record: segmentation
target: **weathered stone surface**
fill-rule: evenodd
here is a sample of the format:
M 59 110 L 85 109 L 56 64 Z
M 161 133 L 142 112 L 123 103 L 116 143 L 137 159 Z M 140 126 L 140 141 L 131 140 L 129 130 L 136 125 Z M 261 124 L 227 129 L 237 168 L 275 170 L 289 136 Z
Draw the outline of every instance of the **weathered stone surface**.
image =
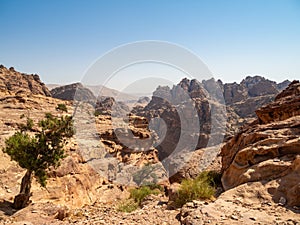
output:
M 46 87 L 44 83 L 42 83 L 38 75 L 36 74 L 26 75 L 28 74 L 18 72 L 12 67 L 8 69 L 2 65 L 0 67 L 0 90 L 3 92 L 7 91 L 12 93 L 23 92 L 27 93 L 38 94 L 47 96 L 51 96 L 51 94 L 47 87 Z
M 188 203 L 181 208 L 180 213 L 178 217 L 181 223 L 185 225 L 196 224 L 250 224 L 297 224 L 300 218 L 298 209 L 289 210 L 277 204 L 272 203 L 272 199 L 271 196 L 265 188 L 264 185 L 258 182 L 241 185 L 224 193 L 214 201 L 207 202 L 199 201 L 195 201 Z
M 160 119 L 155 123 L 154 130 L 161 136 L 160 134 L 165 132 L 165 135 L 162 141 L 157 148 L 159 152 L 159 159 L 163 160 L 169 156 L 175 151 L 188 150 L 192 151 L 196 149 L 202 148 L 207 146 L 210 138 L 218 132 L 212 130 L 212 120 L 211 113 L 215 112 L 214 116 L 218 116 L 222 117 L 222 112 L 219 114 L 218 96 L 214 96 L 210 95 L 199 81 L 195 80 L 189 80 L 185 78 L 176 86 L 171 89 L 168 87 L 159 87 L 154 91 L 152 99 L 148 105 L 141 111 L 138 114 L 146 117 L 149 121 L 154 118 Z M 207 86 L 214 86 L 215 92 L 223 94 L 222 92 L 217 90 L 216 82 L 212 80 L 212 81 L 206 83 Z M 219 126 L 222 129 L 222 120 L 215 120 L 221 123 L 215 125 L 217 131 Z M 190 136 L 195 136 L 194 139 Z
M 67 156 L 62 162 L 61 166 L 55 170 L 49 171 L 49 179 L 47 183 L 47 189 L 41 188 L 37 182 L 33 182 L 32 189 L 33 195 L 31 199 L 34 203 L 39 202 L 50 202 L 67 206 L 70 208 L 76 207 L 80 207 L 86 204 L 92 204 L 98 197 L 97 187 L 101 186 L 103 179 L 90 166 L 83 161 L 81 156 L 75 151 L 78 147 L 74 139 L 70 139 L 66 149 Z M 68 108 L 69 113 L 72 113 L 72 108 L 70 102 L 60 100 L 40 95 L 32 95 L 28 97 L 27 95 L 14 95 L 1 92 L 0 109 L 0 146 L 2 147 L 5 139 L 18 130 L 18 123 L 21 123 L 20 115 L 24 114 L 29 116 L 36 122 L 44 117 L 45 112 L 49 112 L 55 115 L 62 115 L 55 109 L 58 104 L 66 104 Z M 0 180 L 0 197 L 7 200 L 18 194 L 21 180 L 25 171 L 19 167 L 16 163 L 10 160 L 9 156 L 0 151 Z M 13 101 L 13 107 L 7 107 L 10 101 Z M 4 188 L 4 183 L 8 187 Z
M 256 113 L 258 117 L 260 122 L 265 124 L 268 123 L 272 122 L 281 121 L 297 115 L 300 115 L 300 87 L 299 82 L 295 81 L 289 85 L 289 87 L 278 95 L 276 97 L 274 102 L 268 105 L 257 110 L 256 109 Z
M 299 199 L 300 195 L 297 192 L 300 181 L 299 177 L 300 169 L 300 109 L 299 105 L 300 99 L 300 82 L 292 82 L 289 87 L 276 97 L 275 101 L 264 107 L 257 110 L 258 119 L 245 127 L 222 148 L 222 168 L 223 172 L 222 181 L 223 187 L 227 190 L 245 183 L 259 181 L 267 183 L 273 180 L 278 184 L 274 189 L 270 190 L 274 201 L 278 202 L 281 196 L 287 199 L 287 205 L 294 206 L 300 204 L 294 199 Z
M 290 82 L 287 80 L 281 83 L 277 84 L 273 81 L 271 81 L 260 76 L 256 76 L 252 77 L 248 76 L 240 84 L 236 83 L 229 83 L 223 85 L 224 94 L 224 98 L 226 103 L 228 107 L 232 108 L 241 118 L 250 118 L 255 116 L 255 110 L 260 107 L 271 102 L 275 97 L 281 90 L 285 89 Z
M 112 97 L 111 97 L 102 96 L 97 99 L 95 107 L 95 112 L 96 110 L 97 114 L 106 115 L 110 115 L 115 117 L 119 117 L 123 115 L 125 118 L 125 115 L 129 113 L 129 108 L 125 103 L 117 101 Z

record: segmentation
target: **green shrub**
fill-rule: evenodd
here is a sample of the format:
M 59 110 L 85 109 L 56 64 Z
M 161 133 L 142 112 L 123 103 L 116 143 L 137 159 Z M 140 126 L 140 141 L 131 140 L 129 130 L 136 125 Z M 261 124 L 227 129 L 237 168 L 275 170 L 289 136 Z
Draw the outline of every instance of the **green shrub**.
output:
M 163 186 L 160 185 L 155 183 L 145 182 L 146 183 L 142 186 L 147 186 L 148 187 L 152 190 L 159 190 L 160 192 L 164 192 L 164 190 Z
M 138 203 L 137 203 L 132 199 L 128 199 L 122 202 L 121 203 L 118 207 L 117 210 L 122 212 L 126 212 L 129 213 L 134 211 L 139 207 Z
M 57 111 L 68 112 L 67 107 L 66 105 L 61 103 L 62 104 L 58 104 L 56 108 Z
M 152 190 L 149 186 L 143 186 L 137 189 L 134 189 L 130 190 L 130 198 L 132 198 L 139 206 L 144 199 L 144 198 L 152 194 L 157 195 L 161 192 L 159 190 L 155 189 Z
M 96 117 L 102 114 L 101 113 L 101 112 L 97 110 L 95 110 L 94 115 Z
M 181 186 L 178 191 L 177 193 L 177 197 L 174 201 L 176 207 L 182 207 L 184 204 L 193 200 L 206 199 L 210 199 L 214 196 L 215 192 L 215 188 L 217 185 L 218 177 L 218 173 L 210 171 L 206 171 L 201 173 L 200 173 L 196 179 L 186 179 L 181 182 Z
M 28 117 L 23 114 L 21 116 L 20 114 L 20 119 L 22 119 L 26 118 L 26 122 L 25 124 L 23 123 L 18 124 L 18 128 L 22 131 L 33 131 L 34 122 L 31 118 L 30 119 L 28 115 Z
M 159 187 L 161 186 L 157 185 L 154 185 L 154 184 L 150 186 L 143 186 L 139 188 L 133 189 L 130 190 L 130 198 L 125 201 L 121 202 L 121 203 L 118 207 L 118 211 L 127 212 L 131 212 L 137 209 L 141 204 L 144 199 L 149 195 L 154 194 L 152 195 L 157 195 L 161 192 Z

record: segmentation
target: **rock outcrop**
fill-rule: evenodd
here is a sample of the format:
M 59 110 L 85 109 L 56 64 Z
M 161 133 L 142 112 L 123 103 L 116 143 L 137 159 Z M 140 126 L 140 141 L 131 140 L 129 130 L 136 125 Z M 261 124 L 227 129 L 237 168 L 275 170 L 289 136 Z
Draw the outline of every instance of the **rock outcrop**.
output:
M 272 196 L 274 201 L 279 203 L 281 200 L 283 205 L 300 206 L 300 175 L 300 101 L 300 84 L 297 80 L 289 85 L 287 89 L 277 95 L 274 102 L 257 110 L 256 112 L 258 119 L 251 124 L 247 125 L 222 148 L 222 169 L 223 173 L 222 180 L 222 184 L 226 190 L 233 188 L 245 183 L 254 182 L 262 182 Z
M 225 115 L 226 117 L 225 105 L 221 103 L 222 96 L 222 92 L 220 88 L 214 80 L 207 81 L 206 85 L 210 86 L 211 94 L 204 88 L 203 84 L 196 80 L 189 80 L 185 78 L 177 85 L 170 88 L 166 86 L 163 87 L 159 86 L 154 92 L 151 100 L 147 106 L 136 113 L 141 116 L 146 117 L 150 124 L 151 129 L 158 135 L 158 144 L 157 146 L 159 159 L 168 171 L 170 177 L 169 179 L 170 183 L 179 182 L 184 178 L 193 178 L 210 163 L 202 159 L 203 151 L 195 152 L 197 149 L 209 147 L 220 144 L 223 140 L 225 134 L 226 126 Z M 215 157 L 217 151 L 208 151 L 211 159 Z M 197 161 L 191 161 L 191 159 L 200 159 Z
M 33 195 L 31 199 L 36 204 L 43 202 L 50 202 L 57 205 L 63 205 L 69 208 L 81 207 L 86 204 L 92 204 L 98 197 L 97 188 L 102 185 L 103 178 L 88 165 L 87 165 L 79 154 L 77 145 L 75 139 L 69 139 L 66 148 L 66 153 L 67 157 L 63 160 L 61 166 L 56 170 L 51 169 L 48 175 L 47 189 L 41 188 L 38 182 L 33 181 L 32 189 Z M 4 146 L 4 140 L 18 130 L 18 123 L 25 122 L 20 119 L 21 114 L 28 115 L 36 122 L 43 118 L 45 113 L 49 112 L 58 116 L 62 114 L 54 108 L 59 104 L 65 104 L 68 108 L 69 113 L 72 113 L 72 107 L 70 102 L 64 101 L 41 95 L 33 95 L 31 96 L 18 94 L 14 95 L 9 95 L 0 91 L 1 95 L 0 102 L 0 150 Z M 14 162 L 10 160 L 9 156 L 0 151 L 0 201 L 4 199 L 9 200 L 19 192 L 20 182 L 25 171 Z
M 215 135 L 211 133 L 211 125 L 212 121 L 211 114 L 214 108 L 217 109 L 218 104 L 210 98 L 208 93 L 200 82 L 196 80 L 189 80 L 185 78 L 176 86 L 172 88 L 159 86 L 154 92 L 150 103 L 138 114 L 147 118 L 149 121 L 154 118 L 159 118 L 152 128 L 161 136 L 164 136 L 162 141 L 158 147 L 160 160 L 167 158 L 174 151 L 180 151 L 186 148 L 197 149 L 207 147 L 210 136 Z M 187 137 L 194 134 L 196 138 Z M 165 135 L 161 135 L 158 133 L 165 133 Z M 194 143 L 194 146 L 189 146 Z
M 281 90 L 285 89 L 290 82 L 286 80 L 286 81 L 278 84 L 265 78 L 260 76 L 256 76 L 252 77 L 248 76 L 239 84 L 235 83 L 223 84 L 224 98 L 227 106 L 233 108 L 236 113 L 242 118 L 247 118 L 255 116 L 255 110 L 260 107 L 271 102 L 275 97 Z
M 8 69 L 2 65 L 0 65 L 0 90 L 3 92 L 18 93 L 22 92 L 36 94 L 47 96 L 51 96 L 51 94 L 47 87 L 46 87 L 44 83 L 41 82 L 39 75 L 35 74 L 28 75 L 28 74 L 17 72 L 12 66 Z
M 67 85 L 61 86 L 60 86 L 51 90 L 52 97 L 64 100 L 75 100 L 89 102 L 93 103 L 95 100 L 96 99 L 94 95 L 89 89 L 85 87 L 80 83 L 75 83 Z
M 125 103 L 118 101 L 114 101 L 116 100 L 112 97 L 100 96 L 102 97 L 98 97 L 95 107 L 96 114 L 107 115 L 111 115 L 116 116 L 125 115 L 129 113 L 129 108 Z

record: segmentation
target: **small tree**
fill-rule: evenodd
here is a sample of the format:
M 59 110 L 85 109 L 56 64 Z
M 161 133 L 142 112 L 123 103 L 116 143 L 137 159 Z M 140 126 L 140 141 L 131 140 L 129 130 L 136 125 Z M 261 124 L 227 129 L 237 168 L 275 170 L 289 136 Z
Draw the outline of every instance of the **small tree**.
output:
M 42 187 L 46 187 L 47 171 L 50 166 L 56 167 L 60 165 L 60 161 L 65 157 L 64 149 L 63 148 L 67 138 L 72 137 L 74 133 L 72 116 L 63 116 L 59 118 L 55 117 L 48 112 L 43 120 L 39 121 L 38 125 L 39 129 L 34 136 L 29 135 L 28 132 L 32 126 L 27 126 L 28 124 L 21 126 L 21 129 L 5 141 L 5 148 L 2 150 L 6 153 L 23 168 L 27 170 L 22 180 L 19 194 L 14 199 L 13 208 L 20 209 L 25 207 L 29 204 L 31 195 L 31 184 L 32 178 L 34 175 Z M 29 119 L 27 117 L 27 124 Z
M 57 105 L 56 109 L 57 111 L 68 112 L 67 107 L 65 104 L 61 103 Z

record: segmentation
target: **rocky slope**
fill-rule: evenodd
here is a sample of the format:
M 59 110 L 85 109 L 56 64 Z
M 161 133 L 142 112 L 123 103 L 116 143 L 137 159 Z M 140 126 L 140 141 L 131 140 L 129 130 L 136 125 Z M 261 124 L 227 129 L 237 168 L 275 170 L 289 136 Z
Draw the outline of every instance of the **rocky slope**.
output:
M 49 201 L 75 207 L 83 205 L 92 201 L 93 197 L 93 185 L 99 185 L 101 181 L 98 176 L 89 166 L 84 164 L 82 157 L 77 152 L 77 145 L 74 140 L 70 140 L 66 150 L 67 150 L 68 157 L 64 159 L 63 163 L 59 169 L 50 173 L 50 179 L 48 183 L 47 189 L 42 189 L 36 182 L 33 188 L 33 201 Z M 66 104 L 71 114 L 72 112 L 70 103 L 47 97 L 38 95 L 17 94 L 17 95 L 10 94 L 8 97 L 5 93 L 1 93 L 0 102 L 0 143 L 2 148 L 5 139 L 19 129 L 17 124 L 23 121 L 19 118 L 22 114 L 30 116 L 35 122 L 43 118 L 46 112 L 50 112 L 56 115 L 60 115 L 62 113 L 55 110 L 57 104 Z M 24 170 L 18 167 L 15 163 L 10 161 L 8 156 L 1 151 L 1 159 L 0 168 L 1 172 L 0 177 L 1 182 L 0 189 L 0 197 L 9 200 L 19 191 L 19 186 Z
M 245 127 L 222 148 L 222 170 L 223 172 L 222 181 L 225 191 L 243 184 L 252 184 L 249 182 L 260 182 L 262 185 L 262 191 L 265 190 L 272 198 L 275 202 L 290 206 L 300 206 L 300 175 L 300 112 L 300 84 L 297 80 L 289 85 L 287 89 L 277 95 L 273 102 L 257 110 L 256 112 L 258 119 L 251 124 Z
M 18 211 L 12 210 L 11 203 L 14 195 L 18 193 L 19 185 L 24 172 L 0 150 L 0 224 L 165 224 L 297 224 L 300 220 L 299 199 L 299 148 L 299 120 L 300 84 L 294 81 L 288 89 L 277 95 L 274 102 L 256 111 L 259 119 L 245 127 L 229 142 L 222 148 L 223 184 L 227 191 L 216 199 L 209 201 L 195 201 L 188 203 L 181 209 L 171 210 L 167 207 L 168 199 L 165 195 L 147 197 L 142 204 L 142 208 L 130 213 L 118 212 L 117 207 L 122 199 L 128 198 L 129 194 L 125 186 L 110 183 L 115 179 L 115 171 L 104 171 L 112 173 L 104 176 L 96 172 L 92 162 L 97 163 L 97 153 L 93 155 L 101 140 L 105 147 L 104 157 L 110 163 L 112 158 L 124 167 L 116 167 L 117 173 L 126 178 L 127 174 L 132 176 L 136 171 L 132 169 L 132 165 L 140 169 L 149 163 L 154 164 L 158 162 L 158 157 L 165 158 L 154 148 L 148 149 L 148 143 L 142 146 L 138 140 L 150 140 L 158 143 L 160 147 L 168 148 L 170 142 L 173 149 L 165 152 L 167 157 L 175 149 L 172 140 L 178 138 L 178 130 L 194 127 L 189 121 L 194 111 L 183 103 L 188 98 L 192 99 L 196 109 L 196 113 L 201 119 L 195 138 L 197 147 L 205 146 L 208 142 L 208 135 L 213 135 L 223 123 L 218 117 L 217 129 L 211 133 L 212 111 L 220 113 L 219 99 L 224 92 L 221 84 L 221 90 L 209 97 L 207 89 L 213 89 L 215 84 L 213 80 L 201 82 L 185 79 L 173 88 L 159 87 L 148 106 L 147 113 L 143 112 L 145 117 L 129 114 L 127 116 L 128 127 L 123 127 L 122 122 L 124 118 L 110 115 L 114 100 L 109 98 L 99 102 L 100 115 L 94 116 L 94 107 L 90 105 L 91 111 L 86 112 L 90 117 L 78 118 L 80 131 L 69 143 L 66 149 L 68 156 L 57 170 L 50 170 L 47 189 L 43 189 L 34 181 L 32 203 L 26 208 Z M 70 114 L 73 114 L 71 102 L 34 94 L 30 89 L 18 92 L 19 88 L 0 91 L 0 147 L 5 139 L 16 131 L 21 114 L 27 114 L 36 121 L 42 118 L 46 111 L 58 115 L 62 113 L 55 110 L 57 104 L 66 104 Z M 183 178 L 195 178 L 204 165 L 209 165 L 203 159 L 216 157 L 219 147 L 211 147 L 182 154 L 190 160 L 173 177 L 173 182 L 179 181 Z M 242 97 L 234 97 L 232 104 L 240 104 L 248 98 L 260 98 L 258 84 L 265 80 L 248 78 L 243 82 Z M 279 85 L 263 83 L 269 89 L 264 91 L 264 96 L 271 96 L 288 82 Z M 228 121 L 242 124 L 241 118 L 232 106 Z M 159 143 L 156 138 L 163 137 L 165 126 L 172 128 L 174 132 L 166 133 L 167 137 L 166 142 Z M 162 132 L 161 136 L 157 137 L 147 128 L 151 117 L 157 117 L 149 127 Z M 82 154 L 81 141 L 90 145 L 86 155 Z M 179 166 L 184 159 L 173 157 L 174 161 L 168 165 Z M 209 168 L 219 169 L 220 162 L 218 157 Z M 90 127 L 95 125 L 95 134 L 88 134 Z M 183 124 L 177 122 L 183 111 Z M 164 118 L 166 122 L 161 122 L 158 118 Z M 188 96 L 184 95 L 181 89 L 187 92 Z M 180 145 L 190 146 L 184 142 Z M 124 112 L 129 110 L 125 107 Z M 189 137 L 183 135 L 184 139 Z
M 70 139 L 66 149 L 67 156 L 62 162 L 61 166 L 55 170 L 50 170 L 48 176 L 47 188 L 42 188 L 35 180 L 32 186 L 32 203 L 29 207 L 19 211 L 12 209 L 11 203 L 15 195 L 18 194 L 22 177 L 25 171 L 14 162 L 10 160 L 9 156 L 2 152 L 4 140 L 18 130 L 18 123 L 22 122 L 20 118 L 22 114 L 30 116 L 36 122 L 43 118 L 45 113 L 49 112 L 55 115 L 63 114 L 55 109 L 58 104 L 66 104 L 68 108 L 68 113 L 72 115 L 72 103 L 41 95 L 35 95 L 28 91 L 22 92 L 4 91 L 0 91 L 0 190 L 0 224 L 6 223 L 10 223 L 14 224 L 18 221 L 23 221 L 30 220 L 34 224 L 41 224 L 40 220 L 44 218 L 44 221 L 54 220 L 55 217 L 59 217 L 61 213 L 87 205 L 93 204 L 97 200 L 105 203 L 114 201 L 126 197 L 126 191 L 121 189 L 116 186 L 111 186 L 107 180 L 99 175 L 83 158 L 80 154 L 77 143 L 75 139 Z
M 44 83 L 42 83 L 38 75 L 37 74 L 33 74 L 29 75 L 22 73 L 18 72 L 12 67 L 11 66 L 8 70 L 5 66 L 1 65 L 0 66 L 0 90 L 3 92 L 23 92 L 35 94 L 38 94 L 46 96 L 51 96 L 51 94 L 47 87 L 46 87 Z

